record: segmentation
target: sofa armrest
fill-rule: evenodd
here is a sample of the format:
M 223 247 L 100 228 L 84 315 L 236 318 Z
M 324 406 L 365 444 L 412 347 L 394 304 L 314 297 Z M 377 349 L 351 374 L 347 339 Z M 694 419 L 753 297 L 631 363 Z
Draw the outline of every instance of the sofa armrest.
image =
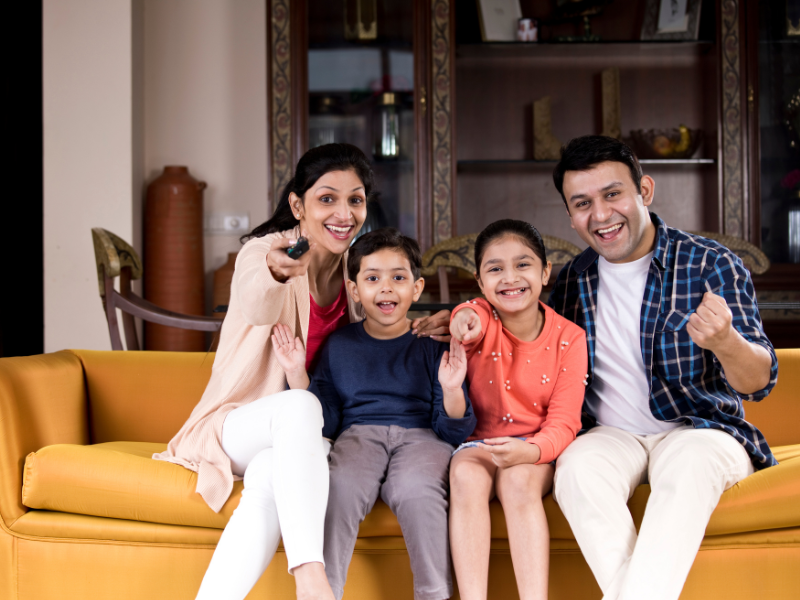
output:
M 27 455 L 47 445 L 63 443 L 74 444 L 89 444 L 86 394 L 83 369 L 80 361 L 73 353 L 63 352 L 26 357 L 0 358 L 0 516 L 8 528 L 27 510 L 21 500 L 23 466 Z

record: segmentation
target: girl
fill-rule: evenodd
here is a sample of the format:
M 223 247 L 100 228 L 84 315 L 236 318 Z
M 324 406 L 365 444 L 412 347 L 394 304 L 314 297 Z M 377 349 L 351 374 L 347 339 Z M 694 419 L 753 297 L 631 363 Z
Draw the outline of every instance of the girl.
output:
M 485 599 L 487 595 L 490 537 L 489 501 L 496 496 L 502 504 L 507 525 L 512 561 L 521 600 L 548 598 L 549 532 L 541 498 L 551 490 L 555 459 L 575 437 L 579 429 L 587 363 L 586 333 L 539 301 L 540 293 L 549 278 L 551 269 L 539 231 L 525 221 L 501 220 L 486 227 L 478 236 L 475 247 L 476 278 L 486 299 L 477 299 L 458 306 L 452 314 L 450 329 L 452 336 L 466 345 L 470 394 L 478 423 L 470 440 L 455 451 L 451 464 L 450 536 L 452 556 L 462 600 Z
M 242 498 L 222 535 L 198 593 L 197 599 L 243 599 L 261 576 L 274 555 L 282 534 L 290 572 L 295 576 L 298 599 L 334 599 L 323 564 L 323 527 L 328 494 L 327 442 L 321 440 L 322 414 L 318 400 L 306 390 L 287 390 L 286 379 L 269 339 L 275 325 L 282 322 L 307 345 L 307 366 L 312 367 L 318 350 L 330 332 L 349 322 L 362 319 L 361 308 L 347 296 L 344 286 L 345 253 L 367 217 L 367 201 L 373 192 L 373 173 L 365 155 L 356 147 L 346 144 L 331 144 L 312 149 L 299 160 L 293 179 L 287 184 L 272 218 L 252 231 L 237 258 L 229 304 L 209 385 L 186 423 L 171 441 L 166 451 L 153 457 L 179 464 L 198 473 L 197 491 L 212 509 L 218 512 L 230 497 L 234 479 L 244 479 Z M 421 334 L 434 335 L 446 332 L 441 314 L 415 324 Z M 302 234 L 312 241 L 310 250 L 296 260 L 286 253 Z

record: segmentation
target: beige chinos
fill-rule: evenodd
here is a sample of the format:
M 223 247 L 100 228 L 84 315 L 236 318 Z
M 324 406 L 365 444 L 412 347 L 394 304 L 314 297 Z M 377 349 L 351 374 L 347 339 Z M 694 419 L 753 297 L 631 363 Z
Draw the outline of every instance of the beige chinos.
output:
M 636 435 L 614 427 L 598 426 L 579 437 L 559 457 L 555 473 L 554 496 L 571 526 L 582 552 L 607 600 L 677 600 L 701 543 L 710 517 L 722 493 L 755 470 L 743 445 L 723 431 L 685 426 L 652 435 Z M 651 492 L 638 535 L 627 503 L 637 486 L 650 481 Z

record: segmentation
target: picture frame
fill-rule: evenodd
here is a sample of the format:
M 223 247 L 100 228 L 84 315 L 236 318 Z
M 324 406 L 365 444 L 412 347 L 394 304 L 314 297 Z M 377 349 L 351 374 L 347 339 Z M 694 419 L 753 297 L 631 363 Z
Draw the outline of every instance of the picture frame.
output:
M 483 42 L 513 42 L 517 40 L 518 21 L 523 17 L 519 0 L 477 0 L 481 33 Z
M 645 12 L 641 35 L 641 40 L 666 41 L 694 41 L 698 39 L 700 20 L 700 12 L 702 0 L 646 0 Z

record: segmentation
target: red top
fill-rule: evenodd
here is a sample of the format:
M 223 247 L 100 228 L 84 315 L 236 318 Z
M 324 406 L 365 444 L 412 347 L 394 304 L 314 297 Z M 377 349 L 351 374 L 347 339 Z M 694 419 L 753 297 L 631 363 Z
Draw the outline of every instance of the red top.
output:
M 459 305 L 453 312 L 453 317 L 460 309 L 471 308 L 479 315 L 481 322 L 481 337 L 466 345 L 468 364 L 469 395 L 477 420 L 477 425 L 469 441 L 504 436 L 522 437 L 541 448 L 540 465 L 552 461 L 574 440 L 581 425 L 581 411 L 585 390 L 584 378 L 587 373 L 587 344 L 584 330 L 541 303 L 545 321 L 537 340 L 526 342 L 518 339 L 503 327 L 501 320 L 495 316 L 493 307 L 482 298 Z
M 319 307 L 310 294 L 310 314 L 308 334 L 306 348 L 306 369 L 310 374 L 316 366 L 319 358 L 319 351 L 331 333 L 349 323 L 347 295 L 343 281 L 338 297 L 332 304 L 326 307 Z

